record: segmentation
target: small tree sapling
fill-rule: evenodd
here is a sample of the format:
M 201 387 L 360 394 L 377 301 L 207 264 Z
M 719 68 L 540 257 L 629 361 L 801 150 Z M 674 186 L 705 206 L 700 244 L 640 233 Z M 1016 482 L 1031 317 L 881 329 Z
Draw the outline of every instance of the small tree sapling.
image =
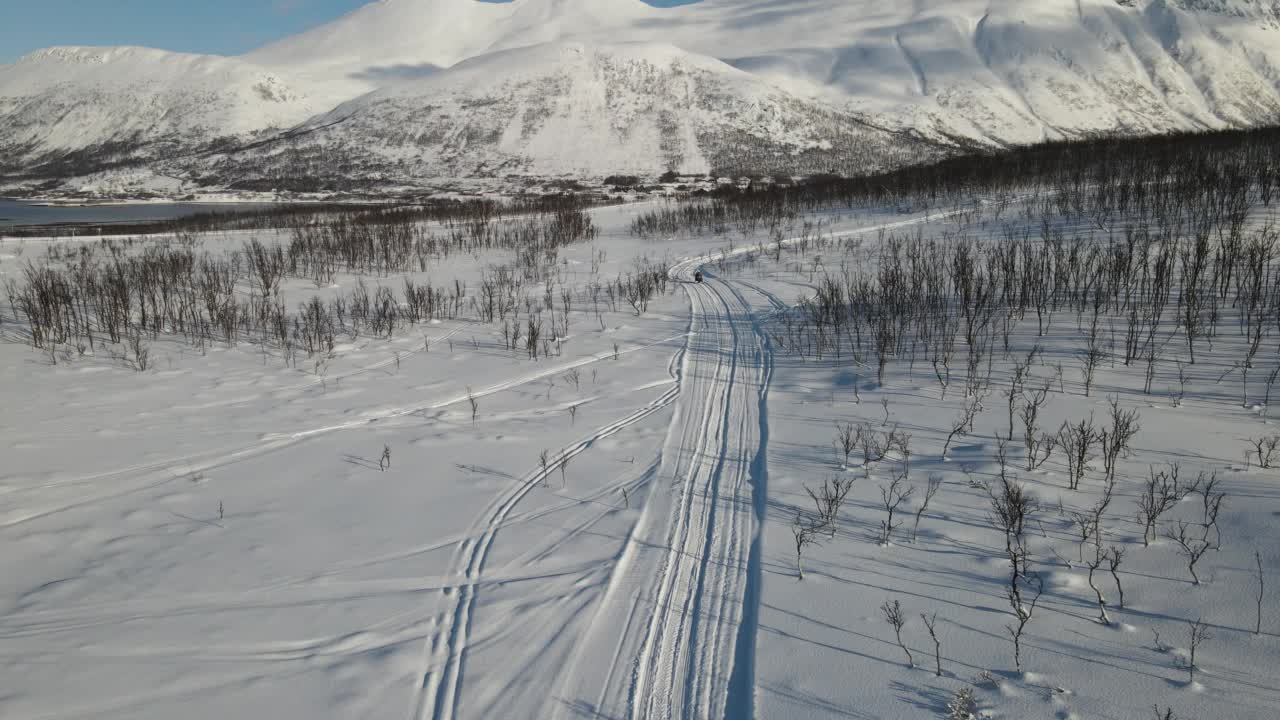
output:
M 927 615 L 921 612 L 921 618 L 926 628 L 935 647 L 935 675 L 942 678 L 943 672 L 941 661 L 941 647 L 940 640 L 936 632 L 937 612 Z
M 914 660 L 910 651 L 902 641 L 901 632 L 907 621 L 906 613 L 902 608 L 900 601 L 895 599 L 891 602 L 885 601 L 880 608 L 885 617 L 887 623 L 893 627 L 897 644 L 907 656 L 908 667 L 915 668 Z
M 1195 566 L 1210 547 L 1210 543 L 1203 537 L 1196 538 L 1189 530 L 1189 524 L 1180 520 L 1176 524 L 1176 529 L 1172 527 L 1166 530 L 1166 537 L 1174 541 L 1178 546 L 1178 552 L 1186 558 L 1189 572 L 1195 585 L 1200 585 L 1201 581 L 1196 572 Z
M 913 526 L 912 535 L 912 542 L 915 543 L 918 538 L 918 531 L 920 522 L 922 517 L 927 510 L 931 501 L 940 489 L 943 479 L 940 474 L 932 473 L 928 476 L 928 482 L 925 493 L 920 506 L 917 510 Z

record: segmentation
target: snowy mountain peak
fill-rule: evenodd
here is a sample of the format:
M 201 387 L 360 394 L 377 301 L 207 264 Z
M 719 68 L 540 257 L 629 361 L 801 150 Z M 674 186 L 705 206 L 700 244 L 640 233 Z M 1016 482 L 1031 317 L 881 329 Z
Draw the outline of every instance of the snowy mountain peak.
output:
M 0 147 L 11 173 L 61 154 L 124 141 L 131 161 L 152 156 L 143 146 L 161 141 L 167 152 L 226 151 L 226 157 L 194 161 L 203 174 L 211 161 L 224 181 L 230 168 L 280 167 L 279 146 L 323 156 L 319 143 L 333 143 L 364 176 L 412 178 L 412 173 L 575 173 L 687 167 L 861 171 L 918 156 L 870 141 L 878 156 L 834 161 L 829 149 L 876 130 L 884 137 L 1001 145 L 1095 135 L 1248 126 L 1280 117 L 1280 2 L 1270 0 L 932 0 L 893 4 L 875 0 L 712 0 L 660 9 L 638 0 L 379 0 L 326 24 L 237 58 L 189 55 L 139 48 L 52 48 L 0 69 Z M 285 161 L 290 173 L 326 173 L 332 160 L 301 161 Z M 543 120 L 488 117 L 484 103 Z M 728 160 L 720 149 L 729 136 L 750 144 Z M 190 166 L 167 162 L 165 173 L 185 177 Z M 687 98 L 663 114 L 661 103 Z M 342 128 L 321 129 L 342 117 Z
M 212 160 L 201 172 L 221 178 L 268 178 L 306 175 L 302 167 L 325 161 L 343 167 L 344 182 L 356 185 L 404 185 L 416 178 L 503 177 L 511 175 L 606 176 L 611 174 L 708 173 L 869 171 L 936 155 L 936 146 L 876 128 L 825 103 L 799 97 L 723 62 L 664 43 L 591 44 L 578 41 L 563 41 L 493 53 L 462 62 L 445 71 L 400 80 L 316 118 L 267 151 L 236 152 Z
M 476 0 L 381 0 L 365 6 L 333 22 L 250 53 L 246 59 L 266 65 L 284 68 L 309 85 L 313 94 L 329 93 L 334 102 L 344 100 L 410 74 L 451 66 L 463 60 L 497 50 L 528 46 L 570 38 L 596 40 L 617 28 L 642 21 L 657 10 L 639 0 L 518 0 L 508 3 L 493 3 Z
M 0 162 L 16 173 L 61 174 L 126 162 L 185 154 L 221 138 L 242 137 L 297 124 L 321 109 L 279 73 L 237 58 L 177 53 L 147 48 L 56 47 L 29 54 L 12 65 L 0 66 Z

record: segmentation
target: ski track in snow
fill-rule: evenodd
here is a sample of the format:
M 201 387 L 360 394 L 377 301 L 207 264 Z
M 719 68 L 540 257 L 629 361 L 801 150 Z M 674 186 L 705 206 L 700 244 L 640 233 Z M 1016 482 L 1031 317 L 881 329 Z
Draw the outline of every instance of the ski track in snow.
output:
M 770 366 L 767 344 L 758 330 L 751 308 L 738 290 L 711 274 L 703 284 L 688 282 L 701 260 L 688 260 L 672 269 L 673 279 L 684 280 L 693 310 L 686 348 L 673 360 L 674 387 L 648 406 L 599 430 L 562 452 L 545 472 L 553 474 L 561 461 L 587 450 L 596 442 L 674 403 L 678 406 L 641 521 L 621 553 L 605 598 L 574 658 L 590 657 L 581 647 L 596 641 L 615 645 L 600 701 L 629 698 L 629 717 L 705 717 L 750 714 L 753 691 L 752 652 L 734 654 L 736 645 L 754 646 L 754 617 L 759 585 L 759 529 L 764 507 L 762 413 Z M 536 468 L 493 501 L 456 552 L 452 574 L 465 580 L 445 591 L 424 662 L 426 667 L 413 702 L 412 720 L 450 720 L 457 717 L 472 611 L 489 549 L 519 502 L 543 481 L 544 470 Z M 563 676 L 570 683 L 595 676 L 575 661 Z M 563 701 L 575 688 L 563 686 L 551 699 L 559 710 L 574 709 Z M 626 617 L 623 627 L 606 620 L 620 609 Z M 743 696 L 730 700 L 731 686 Z M 644 588 L 657 588 L 643 597 Z
M 288 448 L 303 441 L 341 431 L 371 426 L 381 422 L 399 419 L 464 403 L 469 398 L 466 392 L 427 403 L 407 407 L 367 411 L 358 419 L 338 424 L 282 434 L 267 435 L 256 443 L 229 447 L 156 461 L 68 479 L 61 479 L 30 488 L 35 490 L 57 487 L 91 484 L 95 482 L 128 474 L 139 474 L 139 481 L 106 493 L 79 498 L 74 501 L 50 506 L 33 506 L 0 518 L 0 528 L 12 527 L 53 515 L 162 486 L 181 478 L 222 468 Z M 519 387 L 612 357 L 614 353 L 599 353 L 570 362 L 550 365 L 536 372 L 474 391 L 473 397 L 482 398 Z M 619 355 L 645 350 L 679 339 L 683 334 L 619 350 Z
M 563 450 L 545 468 L 537 467 L 492 502 L 455 553 L 450 575 L 466 579 L 460 584 L 446 589 L 441 601 L 443 608 L 438 613 L 433 635 L 426 645 L 425 670 L 415 692 L 411 720 L 451 720 L 456 714 L 470 626 L 470 616 L 475 604 L 476 586 L 480 581 L 488 554 L 496 536 L 520 501 L 563 464 L 579 454 L 588 450 L 598 441 L 615 434 L 672 404 L 681 393 L 678 381 L 672 388 L 649 404 L 622 419 L 594 431 L 582 440 Z
M 514 520 L 517 505 L 561 465 L 606 438 L 674 404 L 676 409 L 661 456 L 644 476 L 653 480 L 639 521 L 618 556 L 606 589 L 550 700 L 555 711 L 582 709 L 582 698 L 593 694 L 592 707 L 609 708 L 609 716 L 668 718 L 751 717 L 754 713 L 755 624 L 761 581 L 761 530 L 765 505 L 767 414 L 765 409 L 772 362 L 758 319 L 743 291 L 762 296 L 775 313 L 785 304 L 751 283 L 730 281 L 707 272 L 706 283 L 691 283 L 694 270 L 706 263 L 750 253 L 755 248 L 740 248 L 687 259 L 671 268 L 672 280 L 681 281 L 692 305 L 688 332 L 622 350 L 627 354 L 684 338 L 686 344 L 671 358 L 672 387 L 649 404 L 566 447 L 544 468 L 535 468 L 494 499 L 457 544 L 450 574 L 396 583 L 417 590 L 440 586 L 439 603 L 423 646 L 422 669 L 415 682 L 410 718 L 450 720 L 458 716 L 472 614 L 490 550 L 500 530 Z M 263 437 L 258 442 L 57 481 L 48 485 L 75 485 L 137 472 L 140 479 L 107 494 L 0 518 L 4 528 L 171 482 L 175 479 L 269 454 L 314 438 L 463 403 L 465 394 L 400 408 L 372 409 L 354 421 Z M 308 656 L 340 646 L 344 639 L 322 638 L 303 646 L 210 649 L 213 656 Z M 477 390 L 476 397 L 495 394 L 607 358 L 602 353 L 549 367 Z M 832 235 L 846 237 L 903 227 L 939 217 L 933 214 Z M 612 657 L 607 667 L 584 667 L 591 658 Z M 583 651 L 596 642 L 612 646 L 602 655 Z M 337 596 L 361 588 L 334 587 Z M 83 619 L 70 617 L 47 620 L 75 623 Z M 289 389 L 301 392 L 314 384 L 310 382 Z M 354 371 L 368 372 L 386 362 Z
M 629 692 L 629 718 L 724 717 L 730 704 L 727 660 L 733 656 L 745 605 L 751 602 L 746 595 L 748 558 L 758 528 L 754 516 L 752 465 L 759 446 L 760 404 L 767 376 L 764 345 L 751 320 L 750 308 L 722 281 L 709 275 L 704 283 L 688 288 L 695 309 L 695 332 L 685 359 L 685 383 L 690 390 L 669 438 L 680 445 L 673 453 L 666 454 L 659 478 L 670 481 L 672 492 L 664 496 L 661 482 L 652 501 L 671 501 L 671 511 L 660 547 L 665 547 L 652 594 L 636 606 L 648 614 Z
M 657 477 L 640 518 L 615 566 L 607 589 L 553 696 L 552 717 L 701 718 L 749 718 L 754 716 L 755 640 L 762 575 L 762 529 L 767 501 L 767 399 L 772 370 L 771 351 L 743 289 L 760 296 L 771 313 L 783 311 L 787 303 L 753 283 L 707 274 L 704 284 L 685 283 L 693 313 L 676 408 Z M 745 247 L 687 259 L 671 269 L 673 279 L 688 281 L 701 266 L 755 251 Z M 834 234 L 839 239 L 909 226 L 940 217 L 932 214 Z M 600 657 L 613 658 L 606 668 L 591 664 Z M 784 240 L 786 246 L 803 238 Z

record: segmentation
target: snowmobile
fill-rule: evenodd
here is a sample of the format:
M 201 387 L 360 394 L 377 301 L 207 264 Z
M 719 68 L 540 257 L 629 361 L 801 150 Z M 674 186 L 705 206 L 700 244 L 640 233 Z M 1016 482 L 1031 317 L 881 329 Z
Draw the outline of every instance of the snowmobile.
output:
M 695 271 L 694 278 L 695 282 L 699 283 L 703 283 L 703 274 L 701 270 Z

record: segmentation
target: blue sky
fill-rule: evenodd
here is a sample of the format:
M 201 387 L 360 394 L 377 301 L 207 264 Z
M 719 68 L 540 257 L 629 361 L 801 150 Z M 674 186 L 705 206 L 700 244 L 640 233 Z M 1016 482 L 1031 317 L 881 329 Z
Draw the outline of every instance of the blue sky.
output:
M 40 0 L 36 2 L 3 1 L 0 16 L 0 63 L 8 63 L 33 50 L 54 45 L 140 45 L 178 51 L 226 54 L 237 54 L 328 21 L 366 4 L 367 0 L 133 0 Z M 695 0 L 645 0 L 651 4 L 662 6 L 685 4 Z

